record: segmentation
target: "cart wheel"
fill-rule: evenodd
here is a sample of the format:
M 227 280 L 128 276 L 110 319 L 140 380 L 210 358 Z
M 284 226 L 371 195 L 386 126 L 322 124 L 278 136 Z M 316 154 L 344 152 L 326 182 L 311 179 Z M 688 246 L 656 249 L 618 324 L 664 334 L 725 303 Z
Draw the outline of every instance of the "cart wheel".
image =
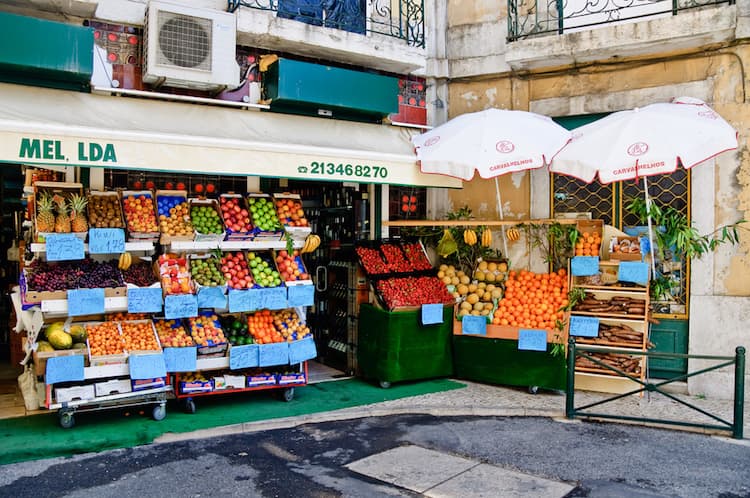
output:
M 60 411 L 58 415 L 59 419 L 59 423 L 62 428 L 67 429 L 74 427 L 75 423 L 74 413 L 70 411 Z
M 152 412 L 152 417 L 155 421 L 159 421 L 163 420 L 166 416 L 166 408 L 165 403 L 159 403 L 154 406 Z
M 294 388 L 293 387 L 289 388 L 283 389 L 282 398 L 285 402 L 289 402 L 293 400 L 294 396 Z
M 196 413 L 196 406 L 194 400 L 191 398 L 187 398 L 184 402 L 183 408 L 184 408 L 185 413 L 192 414 Z
M 383 380 L 379 381 L 379 386 L 384 389 L 386 389 L 390 388 L 391 384 L 391 382 L 387 381 L 381 381 Z
M 528 392 L 531 394 L 537 394 L 539 389 L 539 387 L 537 386 L 529 386 L 528 388 Z

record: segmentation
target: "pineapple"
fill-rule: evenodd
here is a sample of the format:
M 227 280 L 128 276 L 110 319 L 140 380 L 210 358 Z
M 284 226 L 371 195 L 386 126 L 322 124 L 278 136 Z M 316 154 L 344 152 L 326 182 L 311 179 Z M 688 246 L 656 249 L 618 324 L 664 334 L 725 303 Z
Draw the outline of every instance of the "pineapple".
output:
M 85 196 L 77 194 L 72 194 L 69 201 L 71 212 L 70 218 L 72 231 L 77 233 L 82 232 L 86 232 L 88 229 L 88 225 L 85 212 L 88 202 Z
M 36 223 L 38 232 L 50 232 L 54 231 L 55 225 L 55 217 L 53 213 L 54 207 L 52 197 L 48 194 L 42 193 L 37 200 L 36 206 L 37 210 Z
M 54 226 L 54 231 L 57 233 L 71 233 L 71 223 L 70 218 L 68 212 L 68 204 L 65 199 L 59 196 L 54 196 L 57 203 L 57 213 Z

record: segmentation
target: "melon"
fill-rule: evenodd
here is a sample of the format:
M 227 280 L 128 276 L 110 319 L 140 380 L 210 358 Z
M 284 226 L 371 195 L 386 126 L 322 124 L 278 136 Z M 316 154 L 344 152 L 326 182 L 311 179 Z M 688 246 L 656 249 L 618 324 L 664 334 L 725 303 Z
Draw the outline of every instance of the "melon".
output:
M 72 346 L 71 350 L 72 349 L 76 350 L 83 349 L 87 349 L 87 344 L 84 342 L 75 342 Z
M 50 337 L 48 336 L 58 331 L 64 331 L 64 327 L 65 323 L 63 322 L 54 322 L 47 327 L 45 331 L 45 337 Z
M 81 325 L 72 325 L 70 328 L 70 334 L 73 339 L 74 343 L 85 343 L 87 338 L 86 329 Z
M 54 349 L 58 350 L 62 350 L 71 348 L 73 343 L 73 339 L 71 335 L 61 330 L 57 330 L 50 333 L 48 331 L 47 339 Z
M 46 341 L 37 341 L 37 352 L 50 352 L 54 351 L 54 349 L 50 343 Z

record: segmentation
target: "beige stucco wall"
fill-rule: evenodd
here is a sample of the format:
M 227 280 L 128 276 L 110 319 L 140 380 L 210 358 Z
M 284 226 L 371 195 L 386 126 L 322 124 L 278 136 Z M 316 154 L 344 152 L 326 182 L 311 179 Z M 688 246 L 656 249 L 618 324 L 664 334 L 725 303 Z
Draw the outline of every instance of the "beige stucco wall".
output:
M 729 152 L 694 168 L 691 194 L 693 222 L 701 233 L 709 233 L 721 226 L 742 219 L 750 219 L 750 151 L 746 143 L 750 134 L 750 104 L 746 103 L 749 81 L 744 69 L 750 62 L 750 45 L 739 44 L 735 46 L 689 54 L 658 54 L 633 60 L 578 68 L 555 68 L 554 72 L 530 71 L 522 77 L 504 73 L 452 82 L 449 86 L 449 113 L 450 117 L 491 107 L 530 110 L 556 116 L 609 112 L 640 106 L 682 95 L 691 95 L 704 99 L 739 131 L 740 147 L 737 152 Z M 692 354 L 732 355 L 737 344 L 750 348 L 750 339 L 745 326 L 750 305 L 750 231 L 742 229 L 740 245 L 724 247 L 692 263 L 689 350 Z M 505 179 L 500 180 L 501 195 L 510 213 L 548 213 L 549 193 L 546 175 L 535 174 L 533 185 L 527 175 L 517 185 Z M 690 393 L 727 398 L 732 396 L 733 371 L 727 370 L 690 378 L 688 386 Z M 494 182 L 475 178 L 464 191 L 449 192 L 453 205 L 465 201 L 471 206 L 494 195 Z M 690 371 L 706 367 L 706 362 L 693 360 L 688 367 Z M 539 196 L 534 192 L 548 192 Z

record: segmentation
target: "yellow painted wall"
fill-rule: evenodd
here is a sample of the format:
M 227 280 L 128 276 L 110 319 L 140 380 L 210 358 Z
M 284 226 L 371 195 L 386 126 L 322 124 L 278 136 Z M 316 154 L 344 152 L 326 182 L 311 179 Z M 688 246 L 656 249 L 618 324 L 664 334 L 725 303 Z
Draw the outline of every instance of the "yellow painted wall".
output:
M 490 79 L 449 83 L 449 109 L 451 117 L 492 107 L 528 110 L 530 102 L 549 98 L 603 95 L 614 92 L 672 85 L 695 81 L 712 80 L 714 92 L 710 105 L 738 130 L 740 138 L 739 168 L 734 158 L 717 162 L 717 185 L 715 214 L 718 226 L 731 223 L 741 218 L 750 220 L 750 153 L 747 146 L 747 139 L 750 135 L 750 104 L 745 104 L 750 86 L 741 61 L 750 61 L 750 47 L 742 45 L 718 51 L 687 55 L 660 56 L 660 61 L 647 60 L 629 61 L 603 67 L 594 66 L 558 71 L 553 74 L 527 74 L 522 77 L 504 75 Z M 750 296 L 750 231 L 742 231 L 740 247 L 725 249 L 729 255 L 725 267 L 720 272 L 717 293 L 735 296 Z M 486 207 L 494 194 L 494 182 L 490 180 L 477 179 L 465 184 L 463 191 L 450 191 L 450 203 L 457 208 L 465 202 L 477 213 L 497 214 Z M 529 176 L 514 179 L 501 178 L 501 193 L 507 213 L 519 219 L 529 215 Z

